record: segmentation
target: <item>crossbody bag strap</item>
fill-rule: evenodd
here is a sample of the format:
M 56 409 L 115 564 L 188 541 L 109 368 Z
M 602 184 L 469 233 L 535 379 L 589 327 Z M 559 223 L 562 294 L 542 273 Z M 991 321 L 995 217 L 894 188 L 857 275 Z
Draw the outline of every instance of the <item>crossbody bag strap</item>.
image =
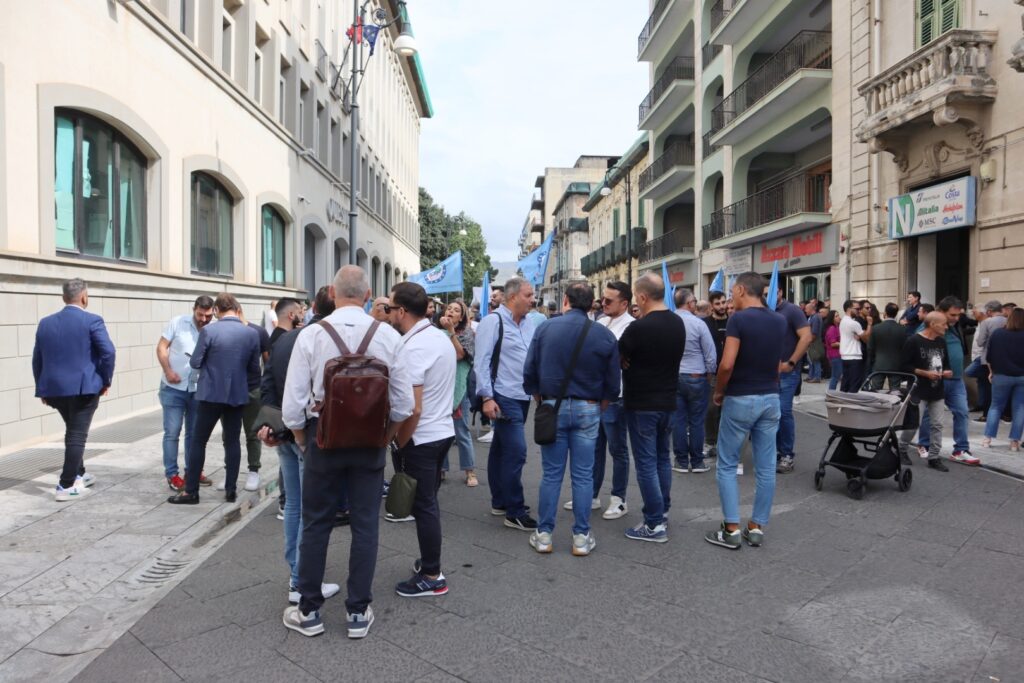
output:
M 361 342 L 357 350 L 357 355 L 365 355 L 369 345 L 373 337 L 380 325 L 380 321 L 375 320 L 371 325 Z
M 324 320 L 320 320 L 317 324 L 327 331 L 328 334 L 336 345 L 341 355 L 349 355 L 350 351 L 333 326 Z
M 503 320 L 499 312 L 493 313 L 498 316 L 499 324 L 499 328 L 497 340 L 493 349 L 490 365 L 492 388 L 493 393 L 495 390 L 494 386 L 497 377 L 504 332 L 504 327 Z
M 555 413 L 557 414 L 567 391 L 574 369 L 590 328 L 594 322 L 587 317 L 584 324 L 583 329 L 579 335 L 573 352 L 555 404 Z

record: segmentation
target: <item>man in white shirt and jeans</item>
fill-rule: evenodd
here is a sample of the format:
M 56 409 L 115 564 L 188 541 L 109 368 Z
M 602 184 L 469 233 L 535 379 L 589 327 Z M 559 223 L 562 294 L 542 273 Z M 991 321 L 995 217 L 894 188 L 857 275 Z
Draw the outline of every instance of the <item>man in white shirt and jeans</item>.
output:
M 285 609 L 284 626 L 309 637 L 321 634 L 324 629 L 319 611 L 324 602 L 322 588 L 328 545 L 338 506 L 338 491 L 343 481 L 347 481 L 350 501 L 351 533 L 347 605 L 348 638 L 365 638 L 375 617 L 370 606 L 378 546 L 380 502 L 385 462 L 385 448 L 372 448 L 323 451 L 316 444 L 318 414 L 314 406 L 324 399 L 323 374 L 325 363 L 339 356 L 339 349 L 326 330 L 315 324 L 298 336 L 289 362 L 282 404 L 282 421 L 291 430 L 304 459 L 302 491 L 303 526 L 298 575 L 299 605 Z M 363 309 L 372 294 L 364 269 L 348 265 L 339 270 L 331 287 L 336 309 L 321 322 L 332 326 L 349 349 L 357 349 L 374 321 Z M 380 323 L 365 353 L 389 366 L 390 425 L 386 437 L 390 440 L 415 409 L 413 389 L 404 360 L 400 357 L 402 341 L 398 331 Z
M 862 342 L 866 342 L 870 336 L 872 328 L 872 316 L 866 316 L 867 326 L 866 331 L 855 317 L 859 310 L 859 304 L 851 300 L 846 300 L 843 305 L 844 315 L 840 322 L 839 328 L 840 334 L 840 355 L 842 362 L 843 373 L 840 389 L 845 392 L 858 392 L 864 380 L 864 366 Z
M 414 575 L 409 579 L 396 585 L 396 592 L 403 597 L 437 596 L 448 593 L 448 586 L 440 566 L 442 539 L 437 491 L 440 485 L 443 461 L 454 440 L 452 408 L 456 369 L 456 357 L 450 333 L 433 326 L 427 317 L 428 298 L 423 287 L 413 282 L 401 282 L 392 287 L 388 308 L 391 326 L 403 335 L 400 357 L 408 371 L 415 402 L 412 416 L 403 423 L 396 436 L 398 448 L 393 454 L 395 472 L 403 471 L 417 481 L 413 509 L 421 558 L 414 562 Z

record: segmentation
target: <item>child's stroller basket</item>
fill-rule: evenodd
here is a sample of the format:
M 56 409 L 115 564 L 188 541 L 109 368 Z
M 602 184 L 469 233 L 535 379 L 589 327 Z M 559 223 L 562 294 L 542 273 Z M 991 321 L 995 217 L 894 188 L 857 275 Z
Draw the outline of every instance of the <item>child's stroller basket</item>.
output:
M 897 389 L 895 393 L 879 393 L 867 392 L 849 393 L 840 391 L 828 390 L 826 394 L 826 406 L 829 424 L 832 429 L 841 433 L 862 436 L 882 435 L 890 426 L 899 427 L 902 423 L 902 418 L 906 410 L 907 402 Z

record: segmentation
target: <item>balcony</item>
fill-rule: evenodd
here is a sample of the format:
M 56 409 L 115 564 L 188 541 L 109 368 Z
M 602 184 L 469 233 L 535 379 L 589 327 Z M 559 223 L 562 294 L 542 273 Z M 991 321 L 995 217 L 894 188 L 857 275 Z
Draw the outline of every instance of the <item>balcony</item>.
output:
M 573 217 L 568 219 L 568 233 L 576 233 L 580 232 L 585 233 L 589 233 L 589 222 L 588 218 L 582 217 Z
M 702 159 L 707 159 L 717 151 L 721 149 L 720 145 L 713 144 L 711 140 L 713 133 L 709 131 L 702 136 Z
M 831 172 L 811 174 L 799 174 L 715 212 L 711 215 L 711 222 L 703 227 L 705 248 L 711 249 L 740 246 L 772 238 L 780 237 L 806 229 L 831 223 L 829 196 Z
M 706 70 L 711 63 L 723 50 L 723 46 L 719 44 L 715 44 L 708 42 L 702 48 L 702 70 Z
M 682 56 L 672 60 L 654 84 L 651 90 L 639 106 L 639 130 L 654 130 L 666 123 L 672 114 L 694 90 L 694 58 Z
M 695 258 L 695 248 L 693 244 L 693 231 L 676 229 L 657 237 L 641 246 L 639 252 L 639 264 L 664 261 L 689 260 Z
M 826 31 L 802 31 L 764 63 L 717 106 L 712 110 L 712 138 L 716 145 L 733 145 L 745 139 L 764 126 L 764 121 L 774 119 L 797 107 L 818 91 L 829 86 L 831 82 L 831 33 Z
M 733 45 L 737 42 L 752 29 L 757 20 L 764 14 L 765 4 L 760 0 L 718 0 L 712 7 L 710 14 L 711 40 L 716 43 Z
M 329 63 L 328 54 L 322 43 L 318 40 L 314 40 L 315 52 L 315 60 L 316 58 L 315 70 L 316 74 L 321 81 L 326 81 L 327 75 L 329 71 Z
M 906 128 L 915 123 L 945 125 L 959 121 L 966 125 L 968 138 L 976 147 L 983 144 L 985 134 L 978 125 L 978 108 L 995 100 L 998 88 L 988 69 L 992 59 L 992 47 L 998 32 L 955 29 L 916 51 L 900 62 L 860 86 L 857 91 L 865 98 L 865 119 L 854 132 L 858 140 L 870 143 L 873 152 L 885 150 L 888 143 L 905 136 Z
M 679 31 L 688 24 L 686 20 L 693 6 L 693 0 L 659 0 L 655 5 L 647 22 L 638 37 L 638 62 L 650 62 L 657 61 L 657 56 L 666 50 L 679 36 Z
M 674 143 L 639 176 L 639 199 L 657 199 L 673 194 L 677 194 L 684 188 L 684 181 L 691 178 L 694 173 L 694 148 L 691 142 L 679 141 Z

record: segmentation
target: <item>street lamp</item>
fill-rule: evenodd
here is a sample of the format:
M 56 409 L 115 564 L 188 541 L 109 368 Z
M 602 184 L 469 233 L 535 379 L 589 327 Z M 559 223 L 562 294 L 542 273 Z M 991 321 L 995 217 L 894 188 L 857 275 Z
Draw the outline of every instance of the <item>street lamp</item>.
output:
M 632 191 L 631 178 L 628 167 L 626 169 L 623 178 L 625 185 L 626 230 L 627 244 L 627 284 L 632 285 L 632 228 L 631 219 Z M 602 197 L 609 197 L 612 193 L 612 189 L 610 183 L 610 177 L 614 171 L 619 167 L 615 165 L 606 172 L 603 184 L 599 192 Z
M 360 6 L 360 0 L 353 0 L 353 10 L 354 22 L 348 31 L 350 42 L 342 62 L 346 59 L 350 50 L 353 56 L 346 96 L 350 110 L 350 144 L 349 165 L 350 169 L 349 246 L 349 265 L 357 265 L 357 225 L 358 211 L 357 196 L 359 176 L 359 147 L 358 136 L 359 114 L 358 93 L 365 75 L 366 63 L 373 52 L 364 60 L 362 46 L 365 29 L 373 29 L 373 41 L 379 32 L 399 22 L 402 26 L 400 34 L 393 46 L 396 53 L 403 57 L 411 57 L 417 53 L 417 47 L 410 23 L 407 19 L 406 4 L 405 0 L 398 0 L 399 11 L 397 16 L 389 19 L 386 11 L 381 7 L 372 12 L 372 25 L 366 27 L 366 11 L 372 0 L 364 0 Z M 341 77 L 340 68 L 331 89 L 335 89 Z

